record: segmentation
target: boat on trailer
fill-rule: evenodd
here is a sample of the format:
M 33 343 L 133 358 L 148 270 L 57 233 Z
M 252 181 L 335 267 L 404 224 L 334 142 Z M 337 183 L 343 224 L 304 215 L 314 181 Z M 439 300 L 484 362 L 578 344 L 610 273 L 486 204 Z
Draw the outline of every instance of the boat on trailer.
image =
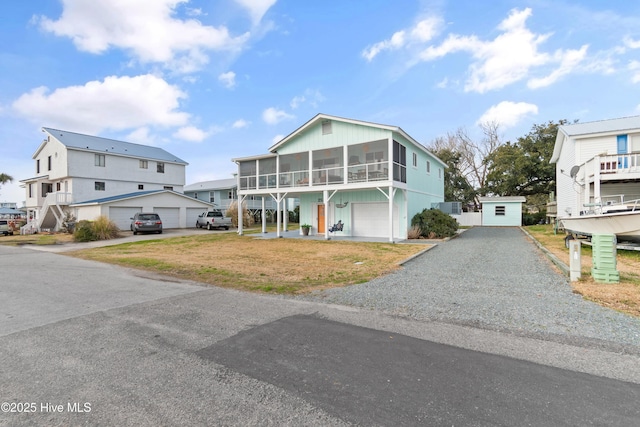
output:
M 558 219 L 563 228 L 574 237 L 585 236 L 590 238 L 593 234 L 615 234 L 618 241 L 640 242 L 640 199 L 629 201 L 622 201 L 615 203 L 597 204 L 586 206 L 590 209 L 577 216 L 572 216 L 562 217 Z

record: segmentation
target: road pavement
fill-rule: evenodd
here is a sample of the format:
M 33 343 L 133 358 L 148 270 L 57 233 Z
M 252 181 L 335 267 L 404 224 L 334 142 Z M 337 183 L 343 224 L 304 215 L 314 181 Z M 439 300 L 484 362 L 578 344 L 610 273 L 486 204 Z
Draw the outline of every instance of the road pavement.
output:
M 3 275 L 0 292 L 0 425 L 296 425 L 640 425 L 640 357 L 583 346 L 579 347 L 439 322 L 419 322 L 371 311 L 239 292 L 161 277 L 113 266 L 30 249 L 0 246 L 0 265 Z

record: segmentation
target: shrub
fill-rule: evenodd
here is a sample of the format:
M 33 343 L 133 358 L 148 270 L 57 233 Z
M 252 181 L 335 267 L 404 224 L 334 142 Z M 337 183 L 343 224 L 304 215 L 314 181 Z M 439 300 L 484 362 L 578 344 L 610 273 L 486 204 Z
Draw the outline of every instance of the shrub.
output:
M 238 205 L 237 201 L 233 201 L 229 207 L 226 211 L 225 216 L 231 217 L 232 221 L 232 225 L 237 228 L 238 224 Z M 243 214 L 243 227 L 250 227 L 254 222 L 253 216 L 250 215 L 245 203 L 242 204 Z
M 421 237 L 422 231 L 421 233 L 421 228 L 417 225 L 413 225 L 408 231 L 408 238 L 411 239 L 418 239 Z
M 95 234 L 91 221 L 86 220 L 82 220 L 76 224 L 74 235 L 74 241 L 81 242 L 95 241 L 98 240 Z
M 453 217 L 439 210 L 433 209 L 424 209 L 422 212 L 417 214 L 412 218 L 411 225 L 419 227 L 421 236 L 429 238 L 438 238 L 451 237 L 457 234 L 458 227 L 458 223 Z
M 106 240 L 119 237 L 120 236 L 118 227 L 105 216 L 100 216 L 94 221 L 83 220 L 76 224 L 74 235 L 74 241 L 82 242 L 102 240 Z

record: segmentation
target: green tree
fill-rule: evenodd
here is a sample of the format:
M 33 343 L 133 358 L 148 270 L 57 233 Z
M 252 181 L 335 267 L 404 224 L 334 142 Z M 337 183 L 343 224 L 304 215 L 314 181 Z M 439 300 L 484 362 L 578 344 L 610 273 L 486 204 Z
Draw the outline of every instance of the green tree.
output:
M 535 124 L 527 135 L 519 138 L 515 143 L 507 142 L 485 158 L 488 170 L 487 180 L 482 192 L 486 194 L 492 194 L 502 196 L 525 196 L 529 199 L 537 195 L 546 195 L 555 188 L 555 165 L 550 163 L 553 152 L 558 126 L 565 124 L 567 120 L 561 120 L 557 123 L 551 121 L 545 124 Z
M 0 173 L 0 188 L 5 184 L 13 181 L 13 177 L 9 175 L 4 173 Z
M 463 173 L 461 169 L 461 153 L 454 151 L 450 148 L 441 148 L 433 153 L 448 166 L 444 171 L 444 201 L 450 201 L 461 202 L 464 207 L 474 204 L 476 192 Z

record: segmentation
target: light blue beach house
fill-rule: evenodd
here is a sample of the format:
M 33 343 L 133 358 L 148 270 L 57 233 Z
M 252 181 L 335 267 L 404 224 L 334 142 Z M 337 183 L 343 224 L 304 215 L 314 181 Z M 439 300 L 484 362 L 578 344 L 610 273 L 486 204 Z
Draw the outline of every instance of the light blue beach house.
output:
M 280 207 L 289 198 L 298 198 L 300 205 L 300 224 L 311 224 L 311 234 L 324 235 L 328 240 L 332 235 L 362 237 L 382 237 L 392 241 L 406 239 L 412 217 L 424 209 L 444 201 L 444 163 L 399 127 L 373 123 L 319 114 L 271 147 L 268 154 L 232 159 L 238 166 L 238 195 L 239 203 L 250 197 L 261 197 L 265 200 L 274 200 Z M 280 236 L 280 223 L 276 231 Z

